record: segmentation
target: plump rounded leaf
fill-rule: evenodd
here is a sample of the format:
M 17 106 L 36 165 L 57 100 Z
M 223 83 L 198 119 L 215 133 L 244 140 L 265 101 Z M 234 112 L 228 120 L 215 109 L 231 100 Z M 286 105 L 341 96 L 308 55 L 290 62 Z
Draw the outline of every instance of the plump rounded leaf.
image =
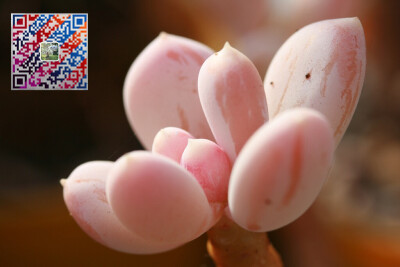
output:
M 139 254 L 146 254 L 157 253 L 172 249 L 181 244 L 174 243 L 147 241 L 133 233 L 123 226 L 115 216 L 106 198 L 105 187 L 106 178 L 113 165 L 113 162 L 101 161 L 93 161 L 81 165 L 76 168 L 67 179 L 62 181 L 64 188 L 64 199 L 70 213 L 82 229 L 91 237 L 98 242 L 113 249 L 124 252 Z
M 228 194 L 229 207 L 234 221 L 246 229 L 259 232 L 270 231 L 286 225 L 300 216 L 313 202 L 320 191 L 330 168 L 333 152 L 333 137 L 331 128 L 323 115 L 315 111 L 305 108 L 300 109 L 293 109 L 282 114 L 260 128 L 249 140 L 243 148 L 236 161 L 232 171 Z
M 109 174 L 106 187 L 107 197 L 116 215 L 126 227 L 146 240 L 182 243 L 191 241 L 206 231 L 212 216 L 212 211 L 205 195 L 200 185 L 193 176 L 174 161 L 164 156 L 144 151 L 136 151 L 127 154 L 116 161 Z
M 233 162 L 239 152 L 244 144 L 254 131 L 262 125 L 268 118 L 267 106 L 262 81 L 257 70 L 249 59 L 237 50 L 233 48 L 227 43 L 221 51 L 213 55 L 206 60 L 200 70 L 198 83 L 200 100 L 208 122 L 216 141 L 224 150 Z
M 265 78 L 264 84 L 266 93 L 270 118 L 274 117 L 280 112 L 290 108 L 299 107 L 310 107 L 323 113 L 330 123 L 334 133 L 336 146 L 344 133 L 352 117 L 360 95 L 365 73 L 366 59 L 365 39 L 362 26 L 358 18 L 345 18 L 318 22 L 304 27 L 291 36 L 279 50 L 272 61 Z
M 184 168 L 193 174 L 202 187 L 210 203 L 227 203 L 227 194 L 230 172 L 230 161 L 226 154 L 218 145 L 211 141 L 204 139 L 190 139 L 182 155 L 181 164 Z
M 153 152 L 166 156 L 174 160 L 179 163 L 181 159 L 182 154 L 188 144 L 188 140 L 194 138 L 191 134 L 179 128 L 172 127 L 168 127 L 160 130 L 156 135 L 153 142 L 152 151 Z
M 125 80 L 123 96 L 125 109 L 128 119 L 138 138 L 147 149 L 151 148 L 154 137 L 159 130 L 166 127 L 179 127 L 191 133 L 196 137 L 211 139 L 212 135 L 200 105 L 197 89 L 198 74 L 201 66 L 206 58 L 212 54 L 212 50 L 205 46 L 190 39 L 162 33 L 141 52 L 130 68 Z

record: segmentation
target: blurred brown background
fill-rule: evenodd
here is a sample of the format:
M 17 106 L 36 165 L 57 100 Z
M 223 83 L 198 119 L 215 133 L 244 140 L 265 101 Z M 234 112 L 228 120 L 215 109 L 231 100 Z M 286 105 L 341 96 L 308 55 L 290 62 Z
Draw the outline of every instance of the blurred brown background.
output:
M 367 43 L 367 73 L 360 102 L 349 130 L 337 152 L 336 164 L 319 200 L 300 220 L 270 235 L 287 266 L 400 266 L 400 1 L 358 0 L 300 0 L 296 1 L 260 0 L 241 1 L 237 0 L 171 0 L 123 1 L 102 0 L 96 1 L 2 0 L 0 4 L 1 57 L 0 130 L 0 266 L 213 266 L 205 250 L 205 236 L 179 249 L 158 255 L 140 256 L 118 253 L 98 245 L 83 233 L 69 215 L 62 199 L 62 189 L 58 182 L 60 178 L 66 177 L 80 163 L 94 159 L 115 160 L 124 153 L 142 148 L 129 126 L 122 107 L 122 89 L 125 75 L 130 65 L 141 50 L 162 31 L 184 36 L 198 40 L 217 50 L 227 41 L 251 58 L 264 78 L 268 64 L 276 50 L 295 30 L 315 21 L 332 18 L 359 16 L 364 27 Z M 84 12 L 89 14 L 89 90 L 76 92 L 10 91 L 10 16 L 12 12 L 46 13 L 55 12 Z

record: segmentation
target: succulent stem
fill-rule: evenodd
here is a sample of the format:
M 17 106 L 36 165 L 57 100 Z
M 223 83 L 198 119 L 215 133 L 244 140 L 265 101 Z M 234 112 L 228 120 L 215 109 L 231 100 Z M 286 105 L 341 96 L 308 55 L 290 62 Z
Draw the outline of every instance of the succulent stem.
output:
M 223 267 L 227 266 L 231 267 L 254 266 L 283 267 L 283 265 L 280 256 L 268 239 L 267 234 L 247 231 L 236 224 L 231 220 L 225 216 L 215 225 L 215 226 L 208 231 L 208 237 L 207 248 L 208 252 L 218 267 Z

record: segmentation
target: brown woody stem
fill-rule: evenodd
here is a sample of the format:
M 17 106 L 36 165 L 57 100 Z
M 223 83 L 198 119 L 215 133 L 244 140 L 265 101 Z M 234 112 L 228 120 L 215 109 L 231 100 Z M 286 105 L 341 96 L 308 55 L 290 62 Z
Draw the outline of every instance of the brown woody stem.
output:
M 215 225 L 215 226 L 208 231 L 208 237 L 207 248 L 208 252 L 218 267 L 266 266 L 271 267 L 282 267 L 283 265 L 280 256 L 270 242 L 266 234 L 264 233 L 257 233 L 248 231 L 242 228 L 225 216 Z

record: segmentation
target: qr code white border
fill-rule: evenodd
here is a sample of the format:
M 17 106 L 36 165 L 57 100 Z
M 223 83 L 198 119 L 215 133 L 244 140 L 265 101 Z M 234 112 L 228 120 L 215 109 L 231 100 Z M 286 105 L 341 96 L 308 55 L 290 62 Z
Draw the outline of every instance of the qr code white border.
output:
M 10 63 L 11 67 L 10 76 L 10 83 L 11 91 L 89 91 L 89 22 L 88 24 L 89 17 L 88 13 L 60 13 L 56 12 L 42 13 L 38 13 L 11 13 L 10 20 L 11 21 L 10 26 Z M 13 15 L 35 15 L 33 14 L 46 15 L 54 14 L 67 15 L 76 15 L 83 14 L 87 16 L 87 24 L 86 28 L 87 32 L 87 39 L 86 41 L 87 45 L 86 58 L 87 62 L 86 73 L 86 77 L 87 81 L 86 88 L 67 88 L 69 89 L 61 88 L 53 88 L 49 89 L 41 88 L 29 88 L 29 87 L 22 89 L 17 88 L 13 88 L 13 53 L 12 55 L 13 47 Z

